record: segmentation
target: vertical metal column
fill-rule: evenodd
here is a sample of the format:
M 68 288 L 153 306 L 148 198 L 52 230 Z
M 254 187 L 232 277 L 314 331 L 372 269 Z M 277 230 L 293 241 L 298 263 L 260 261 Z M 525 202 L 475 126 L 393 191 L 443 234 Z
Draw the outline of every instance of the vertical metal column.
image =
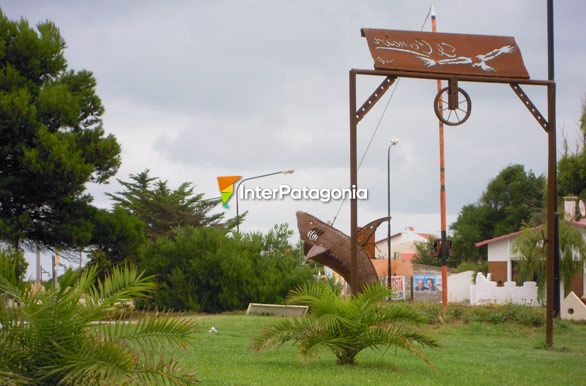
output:
M 391 251 L 391 216 L 390 197 L 391 193 L 390 186 L 390 150 L 393 145 L 389 144 L 387 151 L 387 214 L 388 218 L 387 223 L 387 288 L 392 289 L 392 282 L 391 278 L 392 274 Z
M 560 258 L 558 244 L 559 246 L 559 218 L 556 200 L 556 208 L 554 212 L 554 242 L 555 246 L 554 255 L 554 263 L 553 270 L 554 274 L 553 285 L 555 289 L 553 301 L 553 316 L 557 318 L 560 314 L 561 301 L 560 296 L 560 277 L 559 264 Z M 548 57 L 548 80 L 553 81 L 555 77 L 554 44 L 554 17 L 553 0 L 547 0 L 547 23 Z M 555 108 L 556 100 L 554 91 L 554 96 L 548 103 L 553 103 L 554 107 L 553 115 L 555 118 Z M 555 124 L 550 126 L 555 129 Z
M 556 289 L 555 282 L 555 267 L 556 263 L 555 258 L 558 247 L 558 241 L 555 224 L 557 215 L 557 168 L 556 145 L 556 85 L 553 83 L 548 86 L 548 182 L 547 205 L 547 285 L 546 336 L 546 346 L 551 347 L 553 343 L 553 319 L 555 312 L 554 305 L 556 296 L 559 296 L 559 285 Z
M 349 75 L 349 96 L 350 140 L 350 188 L 352 192 L 357 188 L 357 129 L 356 106 L 356 74 L 354 70 L 350 70 Z M 351 278 L 350 283 L 352 295 L 357 294 L 359 290 L 356 285 L 357 281 L 357 199 L 353 193 L 350 200 L 350 212 L 351 262 L 351 270 L 350 274 Z

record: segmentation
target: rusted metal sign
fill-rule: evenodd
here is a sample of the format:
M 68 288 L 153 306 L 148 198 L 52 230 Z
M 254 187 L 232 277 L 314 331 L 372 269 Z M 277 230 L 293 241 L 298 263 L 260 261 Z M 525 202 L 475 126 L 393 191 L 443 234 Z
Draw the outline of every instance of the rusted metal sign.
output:
M 489 76 L 494 77 L 528 79 L 529 75 L 524 65 L 520 50 L 513 37 L 499 36 L 454 34 L 374 29 L 362 29 L 362 34 L 367 40 L 371 54 L 374 60 L 374 68 L 381 70 L 392 70 L 441 74 Z

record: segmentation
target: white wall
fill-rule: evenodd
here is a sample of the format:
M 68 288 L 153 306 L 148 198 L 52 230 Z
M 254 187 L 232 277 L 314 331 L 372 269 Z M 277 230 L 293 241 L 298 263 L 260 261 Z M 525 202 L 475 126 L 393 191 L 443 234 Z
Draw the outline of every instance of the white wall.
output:
M 505 282 L 504 287 L 497 287 L 497 283 L 490 280 L 490 273 L 487 278 L 479 272 L 476 278 L 476 283 L 470 286 L 470 304 L 502 304 L 511 303 L 535 306 L 539 306 L 537 295 L 537 283 L 532 281 L 524 282 L 522 286 L 517 286 L 515 282 L 509 281 Z
M 487 253 L 489 262 L 493 261 L 496 262 L 506 262 L 511 254 L 511 239 L 506 239 L 504 240 L 500 240 L 492 243 L 488 245 Z
M 461 272 L 463 273 L 452 274 L 448 276 L 448 302 L 468 302 L 470 299 L 470 286 L 474 283 L 472 283 L 474 272 L 472 271 Z

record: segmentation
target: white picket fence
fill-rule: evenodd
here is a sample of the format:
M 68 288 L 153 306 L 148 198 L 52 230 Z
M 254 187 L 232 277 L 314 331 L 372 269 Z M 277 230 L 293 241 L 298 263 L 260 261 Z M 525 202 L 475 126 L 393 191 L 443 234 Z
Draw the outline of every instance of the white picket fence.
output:
M 486 278 L 480 271 L 476 277 L 476 283 L 470 286 L 470 304 L 502 304 L 511 303 L 532 306 L 539 306 L 538 298 L 537 283 L 532 281 L 524 282 L 522 286 L 517 286 L 515 282 L 511 281 L 506 281 L 502 287 L 497 286 L 497 282 L 491 281 L 491 276 L 489 273 Z

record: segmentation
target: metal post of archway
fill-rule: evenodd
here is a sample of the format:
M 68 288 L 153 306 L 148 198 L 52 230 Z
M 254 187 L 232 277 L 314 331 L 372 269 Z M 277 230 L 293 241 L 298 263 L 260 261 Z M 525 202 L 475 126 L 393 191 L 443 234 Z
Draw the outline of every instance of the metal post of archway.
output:
M 445 74 L 375 69 L 376 70 L 352 69 L 349 73 L 350 151 L 350 189 L 358 189 L 357 146 L 357 125 L 383 95 L 398 77 L 438 80 L 447 80 L 448 84 L 457 86 L 458 82 L 476 82 L 509 84 L 513 90 L 548 135 L 547 155 L 548 159 L 547 198 L 547 279 L 546 343 L 550 347 L 553 343 L 554 296 L 559 296 L 559 289 L 554 288 L 555 255 L 558 240 L 555 233 L 554 221 L 557 216 L 557 195 L 556 122 L 556 83 L 551 80 L 534 80 L 513 77 L 509 78 L 503 77 L 451 74 Z M 350 202 L 351 250 L 351 286 L 354 292 L 356 288 L 357 268 L 357 200 L 353 195 Z M 356 83 L 358 75 L 385 77 L 382 82 L 365 102 L 358 109 L 356 101 Z M 543 116 L 525 93 L 521 86 L 547 86 L 547 120 Z

